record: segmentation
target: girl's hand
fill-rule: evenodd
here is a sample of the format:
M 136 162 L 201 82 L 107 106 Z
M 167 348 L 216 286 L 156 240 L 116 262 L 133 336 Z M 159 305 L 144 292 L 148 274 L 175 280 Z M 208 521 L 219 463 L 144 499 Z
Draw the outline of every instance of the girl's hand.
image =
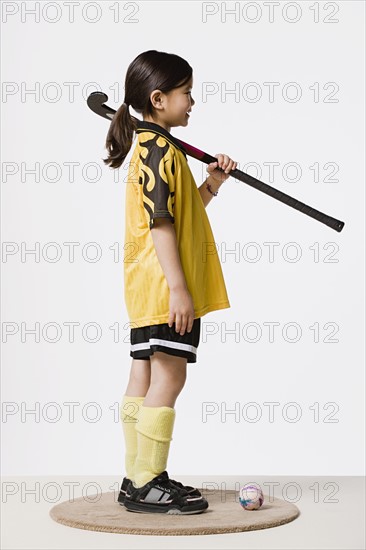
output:
M 187 288 L 180 288 L 174 290 L 170 289 L 169 315 L 168 324 L 171 328 L 175 322 L 175 331 L 183 336 L 186 331 L 190 333 L 192 329 L 194 320 L 194 305 L 192 297 Z
M 230 170 L 237 168 L 237 162 L 232 160 L 228 155 L 222 154 L 216 154 L 215 157 L 219 160 L 209 164 L 207 168 L 207 172 L 209 173 L 209 176 L 216 184 L 221 185 L 229 176 Z M 225 170 L 225 173 L 216 170 L 217 166 Z

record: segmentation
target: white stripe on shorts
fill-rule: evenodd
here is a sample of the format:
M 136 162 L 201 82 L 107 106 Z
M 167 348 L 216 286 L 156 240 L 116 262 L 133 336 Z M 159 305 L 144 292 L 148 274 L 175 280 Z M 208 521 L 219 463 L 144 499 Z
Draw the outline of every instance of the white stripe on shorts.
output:
M 151 349 L 149 345 L 159 345 L 170 348 L 179 349 L 186 351 L 191 352 L 195 354 L 197 353 L 197 347 L 188 344 L 167 340 L 152 338 L 148 340 L 150 341 L 131 345 L 131 350 L 132 352 L 140 350 Z

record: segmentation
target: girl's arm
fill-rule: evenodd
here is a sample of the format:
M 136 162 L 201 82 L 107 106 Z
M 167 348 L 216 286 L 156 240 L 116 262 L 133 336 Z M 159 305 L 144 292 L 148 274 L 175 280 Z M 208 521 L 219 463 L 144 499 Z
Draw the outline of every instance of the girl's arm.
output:
M 155 247 L 159 262 L 161 266 L 168 283 L 170 290 L 175 290 L 181 288 L 187 288 L 186 282 L 178 250 L 175 230 L 170 219 L 166 218 L 156 218 L 154 221 L 154 225 L 151 229 L 152 238 Z
M 170 219 L 166 218 L 155 218 L 154 225 L 151 229 L 152 238 L 159 262 L 166 278 L 170 291 L 170 310 L 168 323 L 170 327 L 175 322 L 176 331 L 183 335 L 185 331 L 191 332 L 194 319 L 194 306 L 193 301 L 187 286 L 179 254 L 177 243 L 175 230 Z
M 224 181 L 228 178 L 231 170 L 237 168 L 237 162 L 232 160 L 228 155 L 222 154 L 218 154 L 214 156 L 219 159 L 218 161 L 210 163 L 207 168 L 209 175 L 203 183 L 198 189 L 201 195 L 202 200 L 205 207 L 208 205 L 214 195 L 211 194 L 207 188 L 206 184 L 209 183 L 213 192 L 216 193 Z M 217 166 L 225 171 L 225 173 L 216 170 Z
M 212 177 L 211 179 L 209 175 L 206 179 L 198 189 L 200 193 L 203 203 L 205 207 L 206 208 L 209 203 L 213 197 L 213 196 L 209 191 L 206 186 L 206 183 L 209 183 L 213 192 L 217 192 L 221 185 L 216 182 L 218 181 L 212 181 Z

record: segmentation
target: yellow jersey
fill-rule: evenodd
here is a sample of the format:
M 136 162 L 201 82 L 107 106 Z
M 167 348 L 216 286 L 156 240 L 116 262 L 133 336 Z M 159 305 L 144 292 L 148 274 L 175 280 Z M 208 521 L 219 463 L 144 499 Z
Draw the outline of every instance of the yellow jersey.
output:
M 211 311 L 230 307 L 221 266 L 213 234 L 203 201 L 187 161 L 187 155 L 178 141 L 166 129 L 155 123 L 141 120 L 136 129 L 136 144 L 129 164 L 125 198 L 124 281 L 124 294 L 126 306 L 132 328 L 167 323 L 169 318 L 169 304 L 170 290 L 165 276 L 157 256 L 151 233 L 155 218 L 164 217 L 169 218 L 174 225 L 179 254 L 187 286 L 194 304 L 194 317 L 199 318 Z

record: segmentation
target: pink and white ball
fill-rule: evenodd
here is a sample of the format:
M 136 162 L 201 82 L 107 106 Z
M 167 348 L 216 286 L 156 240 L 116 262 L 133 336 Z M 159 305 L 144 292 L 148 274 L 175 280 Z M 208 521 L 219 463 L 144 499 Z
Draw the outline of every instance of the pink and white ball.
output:
M 242 507 L 247 510 L 258 510 L 262 505 L 264 501 L 264 496 L 261 488 L 255 485 L 251 484 L 247 484 L 240 489 L 239 501 Z

